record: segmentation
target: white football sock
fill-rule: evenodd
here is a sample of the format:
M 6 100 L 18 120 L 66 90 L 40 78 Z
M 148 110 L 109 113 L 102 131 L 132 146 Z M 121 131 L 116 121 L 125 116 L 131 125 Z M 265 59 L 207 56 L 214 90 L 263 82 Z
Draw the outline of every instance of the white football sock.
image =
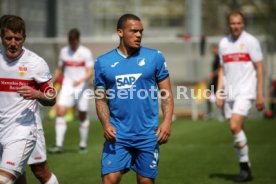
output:
M 236 152 L 239 159 L 239 162 L 247 162 L 249 163 L 248 149 L 247 140 L 246 136 L 243 130 L 241 131 L 237 134 L 233 136 L 234 140 L 234 148 Z
M 87 146 L 87 142 L 88 138 L 89 128 L 90 122 L 88 118 L 86 119 L 85 120 L 80 122 L 79 133 L 80 131 L 80 147 L 85 147 Z
M 64 138 L 67 128 L 67 124 L 64 117 L 57 117 L 56 120 L 55 128 L 56 132 L 56 146 L 60 146 L 61 147 L 63 146 Z
M 50 179 L 44 184 L 59 184 L 59 183 L 55 175 L 52 173 Z
M 215 103 L 216 101 L 216 96 L 213 94 L 212 93 L 209 97 L 209 101 L 212 103 Z

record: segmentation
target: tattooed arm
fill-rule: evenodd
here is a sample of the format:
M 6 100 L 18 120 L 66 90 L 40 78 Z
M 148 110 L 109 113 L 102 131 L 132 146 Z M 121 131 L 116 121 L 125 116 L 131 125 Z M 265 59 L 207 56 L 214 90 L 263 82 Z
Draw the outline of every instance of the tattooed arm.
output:
M 170 79 L 168 76 L 166 79 L 158 83 L 158 87 L 161 92 L 161 107 L 163 115 L 163 121 L 161 125 L 159 127 L 156 133 L 159 137 L 158 138 L 158 142 L 161 144 L 166 143 L 168 140 L 170 136 L 171 132 L 171 128 L 172 120 L 174 105 L 173 97 L 171 88 Z
M 96 94 L 95 92 L 96 98 L 95 97 L 96 110 L 97 114 L 100 120 L 104 130 L 104 136 L 107 141 L 114 142 L 116 141 L 116 130 L 110 122 L 110 113 L 109 108 L 107 103 L 106 92 L 105 90 L 101 89 L 96 89 Z

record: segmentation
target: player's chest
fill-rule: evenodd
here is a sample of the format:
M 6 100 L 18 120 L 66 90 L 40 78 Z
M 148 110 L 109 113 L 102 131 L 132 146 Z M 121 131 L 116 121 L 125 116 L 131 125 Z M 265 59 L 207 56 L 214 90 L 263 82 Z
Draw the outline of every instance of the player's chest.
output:
M 75 52 L 65 52 L 61 55 L 61 59 L 64 61 L 74 61 L 76 62 L 85 60 L 84 59 L 84 53 L 83 53 L 79 51 Z
M 235 42 L 228 42 L 223 45 L 221 51 L 223 55 L 227 54 L 238 53 L 247 53 L 249 52 L 249 48 L 248 44 L 244 41 L 239 41 Z
M 107 69 L 105 73 L 106 75 L 107 80 L 112 81 L 120 81 L 123 83 L 131 82 L 133 80 L 137 80 L 138 77 L 140 81 L 141 80 L 149 80 L 153 78 L 155 73 L 155 65 L 153 61 L 147 58 L 143 57 L 137 57 L 133 58 L 128 58 L 116 60 L 115 61 L 110 63 L 106 68 Z
M 0 78 L 7 78 L 24 79 L 30 79 L 32 76 L 32 67 L 27 63 L 29 62 L 23 62 L 19 61 L 9 62 L 6 61 L 1 59 L 0 62 Z
M 223 62 L 226 64 L 227 63 L 232 63 L 234 62 L 243 63 L 251 61 L 251 58 L 249 53 L 249 49 L 248 45 L 244 42 L 230 42 L 226 44 L 225 44 L 221 51 L 222 55 Z

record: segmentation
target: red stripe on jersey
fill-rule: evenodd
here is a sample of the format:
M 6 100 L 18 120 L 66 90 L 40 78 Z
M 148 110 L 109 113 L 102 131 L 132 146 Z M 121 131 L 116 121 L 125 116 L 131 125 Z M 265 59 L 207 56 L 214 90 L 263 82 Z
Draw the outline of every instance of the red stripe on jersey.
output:
M 52 82 L 52 80 L 48 80 L 50 81 L 47 81 L 43 83 L 37 84 L 38 88 L 41 92 L 46 92 L 50 91 L 50 92 L 54 90 Z
M 251 61 L 251 57 L 250 57 L 249 53 L 232 53 L 234 54 L 229 54 L 223 55 L 223 59 L 224 63 L 231 62 L 249 62 Z
M 85 62 L 83 61 L 78 62 L 80 61 L 64 61 L 64 66 L 69 67 L 84 67 L 85 66 Z
M 0 78 L 0 91 L 9 92 L 17 92 L 18 88 L 24 86 L 29 86 L 35 89 L 37 89 L 37 83 L 33 80 L 26 80 L 18 79 L 4 78 Z

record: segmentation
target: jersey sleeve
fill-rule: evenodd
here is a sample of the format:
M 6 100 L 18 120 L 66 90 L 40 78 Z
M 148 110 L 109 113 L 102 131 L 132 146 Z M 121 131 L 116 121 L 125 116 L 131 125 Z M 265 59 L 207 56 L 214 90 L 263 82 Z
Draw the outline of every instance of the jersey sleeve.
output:
M 156 67 L 156 71 L 155 75 L 157 83 L 158 82 L 160 82 L 169 76 L 169 73 L 167 69 L 167 65 L 165 59 L 163 55 L 160 51 L 157 51 L 157 53 L 155 57 L 155 61 L 157 65 Z
M 85 66 L 88 67 L 93 67 L 94 66 L 93 55 L 91 51 L 89 50 L 88 50 L 86 55 L 85 62 Z
M 259 41 L 257 39 L 253 38 L 250 43 L 249 45 L 249 49 L 248 49 L 250 56 L 251 60 L 254 62 L 258 62 L 263 60 L 262 50 L 261 49 Z
M 52 81 L 52 76 L 50 72 L 49 68 L 47 64 L 44 60 L 40 60 L 34 69 L 34 80 L 36 81 L 37 85 L 37 89 L 38 89 L 43 92 L 54 89 L 53 88 Z
M 222 41 L 220 41 L 219 46 L 218 52 L 219 58 L 219 62 L 220 66 L 223 65 L 223 61 L 222 52 Z
M 43 83 L 49 81 L 52 77 L 51 73 L 50 72 L 49 68 L 47 64 L 44 60 L 40 60 L 34 69 L 35 70 L 34 73 L 34 79 L 38 84 Z
M 95 63 L 94 70 L 94 88 L 97 89 L 104 89 L 106 88 L 106 84 L 104 78 L 104 74 L 102 70 L 103 70 L 101 66 L 100 65 L 100 61 L 97 59 Z

